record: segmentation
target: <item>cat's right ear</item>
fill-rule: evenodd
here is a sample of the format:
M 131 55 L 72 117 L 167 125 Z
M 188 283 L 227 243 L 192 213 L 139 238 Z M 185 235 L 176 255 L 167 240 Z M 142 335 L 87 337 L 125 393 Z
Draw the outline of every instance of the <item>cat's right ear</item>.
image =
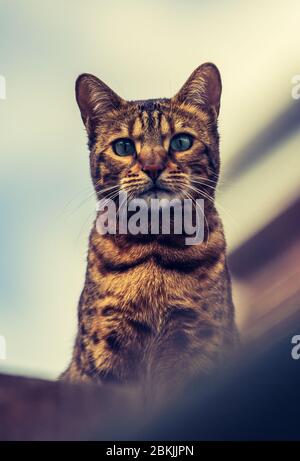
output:
M 101 118 L 105 118 L 105 114 L 115 109 L 119 109 L 124 101 L 104 83 L 96 77 L 90 74 L 82 74 L 77 78 L 75 87 L 76 91 L 76 99 L 81 112 L 81 117 L 89 135 L 91 136 L 97 123 L 101 122 Z

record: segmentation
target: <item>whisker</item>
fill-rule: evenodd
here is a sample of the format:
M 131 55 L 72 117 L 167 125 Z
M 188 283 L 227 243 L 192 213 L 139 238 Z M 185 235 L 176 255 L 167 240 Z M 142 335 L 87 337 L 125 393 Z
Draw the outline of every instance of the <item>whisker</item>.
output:
M 109 201 L 109 200 L 113 200 L 114 198 L 118 196 L 119 191 L 113 191 L 103 200 L 105 200 L 102 205 L 103 209 Z M 78 241 L 87 224 L 92 216 L 94 216 L 94 212 L 92 213 L 90 213 L 88 217 L 85 221 L 81 227 L 78 235 L 76 241 Z
M 233 216 L 232 216 L 228 210 L 215 199 L 213 200 L 207 193 L 200 189 L 190 185 L 188 185 L 188 187 L 201 195 L 201 194 L 212 203 L 217 205 L 217 207 L 222 209 L 227 215 L 234 223 L 236 225 L 237 223 Z
M 94 213 L 89 213 L 88 217 L 87 218 L 82 225 L 80 229 L 76 239 L 76 242 L 77 244 L 86 226 L 89 222 L 90 220 L 94 215 Z
M 74 210 L 69 213 L 68 217 L 72 216 L 85 204 L 93 197 L 95 197 L 97 200 L 97 193 L 100 193 L 100 191 L 97 191 L 96 187 L 100 185 L 96 183 L 95 188 L 87 197 L 82 200 Z M 117 185 L 113 186 L 111 186 L 101 190 L 101 194 L 102 193 L 106 191 L 110 191 L 111 190 L 120 187 Z
M 123 206 L 127 200 L 127 198 L 125 195 L 123 202 L 122 200 L 121 204 L 119 204 L 118 209 L 116 215 L 116 219 L 118 218 L 119 212 L 120 210 Z
M 194 204 L 199 207 L 200 210 L 204 218 L 207 229 L 207 239 L 205 244 L 206 248 L 208 243 L 209 242 L 210 232 L 208 221 L 207 221 L 204 210 L 200 207 L 196 200 L 186 191 L 185 192 L 189 199 L 191 199 Z
M 208 178 L 201 176 L 199 176 L 191 175 L 192 179 L 197 180 L 201 180 L 209 182 L 212 184 L 216 185 L 218 182 L 218 180 L 212 180 Z
M 108 194 L 102 200 L 104 200 L 103 204 L 102 205 L 104 208 L 110 200 L 112 200 L 118 196 L 119 192 L 119 189 L 118 191 L 114 191 Z
M 58 217 L 62 217 L 68 210 L 68 208 L 72 203 L 73 202 L 82 195 L 82 193 L 86 194 L 91 192 L 91 185 L 85 187 L 79 191 L 71 198 L 67 201 L 61 210 L 58 214 Z
M 206 184 L 202 182 L 191 179 L 191 182 L 194 183 L 199 184 L 205 187 L 207 187 L 213 190 L 217 189 L 216 188 L 210 185 Z

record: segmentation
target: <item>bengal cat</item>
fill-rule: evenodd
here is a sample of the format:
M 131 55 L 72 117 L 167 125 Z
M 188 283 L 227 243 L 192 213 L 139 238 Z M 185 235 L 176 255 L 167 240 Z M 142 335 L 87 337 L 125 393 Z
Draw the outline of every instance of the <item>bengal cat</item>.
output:
M 230 278 L 226 262 L 226 246 L 222 225 L 214 204 L 214 196 L 219 173 L 219 139 L 217 127 L 221 92 L 221 81 L 219 72 L 215 65 L 207 62 L 196 69 L 181 89 L 173 98 L 138 101 L 124 101 L 97 77 L 83 73 L 76 81 L 76 97 L 88 135 L 91 175 L 97 198 L 115 197 L 118 190 L 127 191 L 134 197 L 179 197 L 204 198 L 205 225 L 204 242 L 186 246 L 183 235 L 101 235 L 97 232 L 96 221 L 90 235 L 85 284 L 79 301 L 78 330 L 71 364 L 60 378 L 72 381 L 85 381 L 126 384 L 140 381 L 150 388 L 169 391 L 179 388 L 193 376 L 209 372 L 220 363 L 237 342 L 237 330 L 235 325 Z

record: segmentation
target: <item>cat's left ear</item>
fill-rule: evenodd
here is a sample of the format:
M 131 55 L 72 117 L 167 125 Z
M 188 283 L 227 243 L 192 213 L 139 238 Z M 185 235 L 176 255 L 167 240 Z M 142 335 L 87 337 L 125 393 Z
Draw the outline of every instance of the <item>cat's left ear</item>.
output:
M 172 98 L 178 103 L 186 103 L 203 108 L 208 107 L 212 108 L 217 119 L 220 108 L 220 101 L 222 88 L 221 77 L 218 69 L 213 63 L 205 63 L 198 67 L 192 74 L 177 94 Z
M 88 134 L 91 135 L 95 127 L 107 113 L 115 109 L 119 109 L 124 102 L 124 100 L 120 97 L 103 82 L 96 77 L 90 74 L 82 74 L 77 78 L 75 92 L 76 90 L 76 98 L 81 114 L 82 119 L 86 127 Z

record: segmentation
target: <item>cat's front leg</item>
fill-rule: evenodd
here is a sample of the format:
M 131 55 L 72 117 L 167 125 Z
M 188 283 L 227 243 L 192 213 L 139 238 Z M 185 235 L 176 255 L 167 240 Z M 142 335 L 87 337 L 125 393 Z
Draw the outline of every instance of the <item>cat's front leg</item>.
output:
M 144 323 L 133 318 L 122 310 L 111 306 L 108 308 L 101 308 L 101 316 L 95 314 L 85 322 L 81 321 L 81 328 L 76 343 L 73 360 L 82 376 L 86 376 L 99 383 L 117 383 L 124 384 L 137 381 L 143 372 L 144 356 L 147 344 L 152 337 L 152 329 Z
M 173 313 L 176 320 L 173 319 L 165 328 L 156 343 L 148 365 L 147 380 L 147 392 L 149 400 L 153 399 L 157 404 L 168 403 L 175 399 L 182 389 L 195 377 L 203 377 L 207 376 L 215 370 L 218 366 L 224 362 L 224 358 L 229 355 L 229 351 L 233 346 L 230 340 L 235 334 L 230 325 L 221 325 L 209 319 L 198 319 L 196 313 L 191 310 L 188 311 L 180 309 Z

